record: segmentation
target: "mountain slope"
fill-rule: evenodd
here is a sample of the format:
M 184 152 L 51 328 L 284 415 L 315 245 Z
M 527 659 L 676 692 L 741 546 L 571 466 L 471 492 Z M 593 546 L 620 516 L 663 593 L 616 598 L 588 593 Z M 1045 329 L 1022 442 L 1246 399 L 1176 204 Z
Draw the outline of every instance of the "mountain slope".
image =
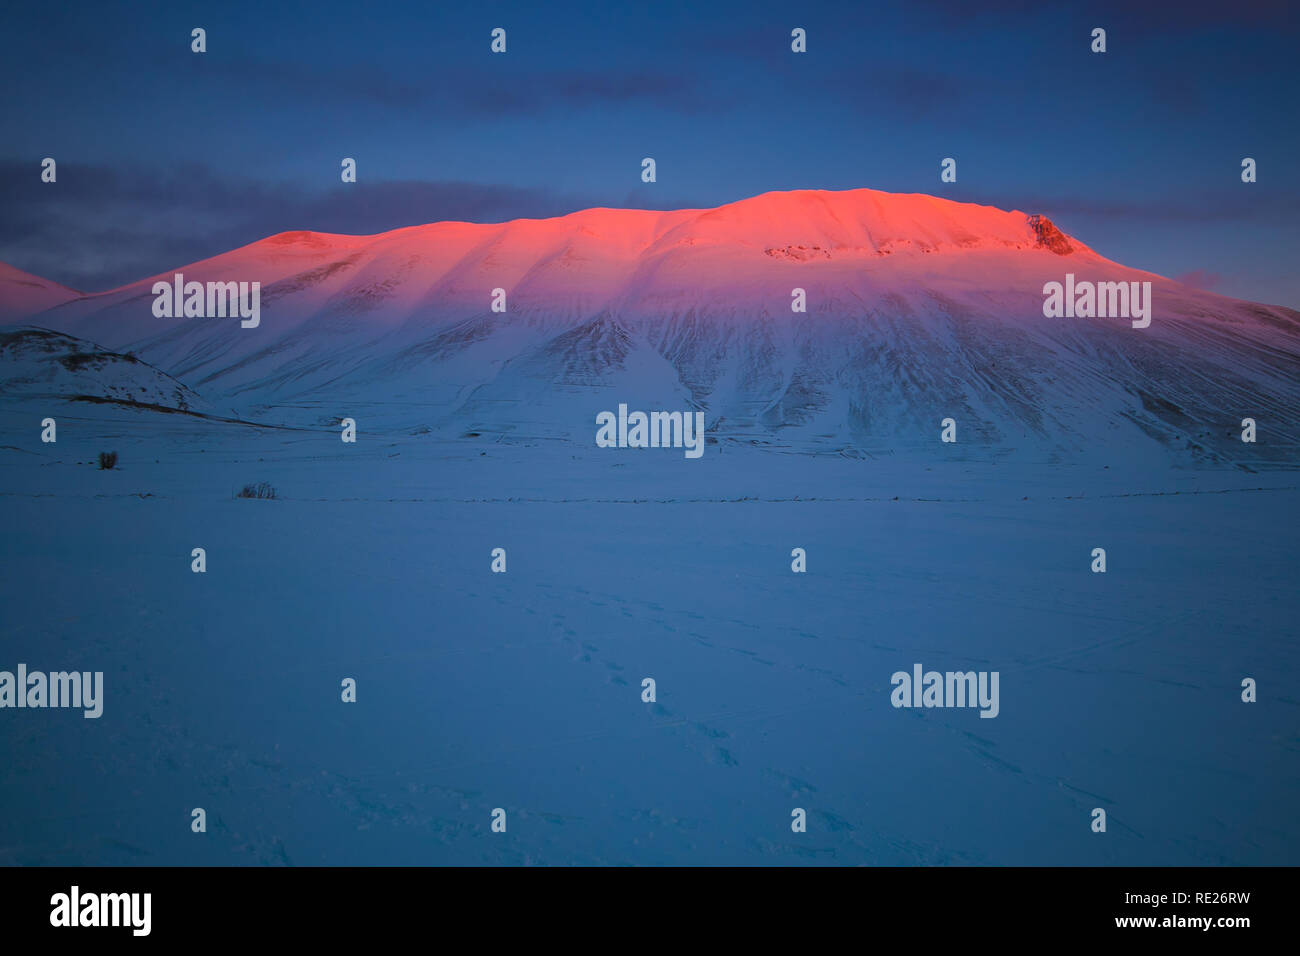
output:
M 130 354 L 119 354 L 64 334 L 33 327 L 0 327 L 0 395 L 9 398 L 42 399 L 56 398 L 155 407 L 160 409 L 204 413 L 211 408 L 207 402 L 181 383 Z
M 1243 416 L 1266 421 L 1269 440 L 1284 458 L 1300 450 L 1300 313 L 1212 295 L 1108 260 L 1040 217 L 924 196 L 856 190 L 770 193 L 710 210 L 586 210 L 556 219 L 489 224 L 439 223 L 362 237 L 287 232 L 180 269 L 187 281 L 261 281 L 262 324 L 242 330 L 237 320 L 156 318 L 151 311 L 153 277 L 114 291 L 64 301 L 42 312 L 40 323 L 131 351 L 206 395 L 268 414 L 293 415 L 284 407 L 372 403 L 390 420 L 518 436 L 567 437 L 590 444 L 595 412 L 616 407 L 700 408 L 716 437 L 796 447 L 897 452 L 935 442 L 942 417 L 959 421 L 959 443 L 1033 449 L 1035 455 L 1156 446 L 1181 456 L 1234 458 Z M 1127 319 L 1045 318 L 1042 286 L 1072 273 L 1081 281 L 1151 282 L 1151 327 L 1136 330 Z M 805 290 L 807 312 L 791 311 L 793 290 Z M 507 295 L 506 312 L 491 311 L 494 288 Z
M 0 261 L 0 325 L 31 316 L 77 298 L 82 294 L 58 284 L 29 274 Z

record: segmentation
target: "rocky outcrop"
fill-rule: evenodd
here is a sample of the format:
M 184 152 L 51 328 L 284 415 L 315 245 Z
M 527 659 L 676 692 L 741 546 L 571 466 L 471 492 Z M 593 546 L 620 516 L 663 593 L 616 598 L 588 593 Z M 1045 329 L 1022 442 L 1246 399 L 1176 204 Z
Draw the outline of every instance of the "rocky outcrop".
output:
M 1047 217 L 1035 214 L 1028 217 L 1028 223 L 1034 231 L 1037 237 L 1037 245 L 1059 255 L 1068 255 L 1075 251 L 1066 237 Z

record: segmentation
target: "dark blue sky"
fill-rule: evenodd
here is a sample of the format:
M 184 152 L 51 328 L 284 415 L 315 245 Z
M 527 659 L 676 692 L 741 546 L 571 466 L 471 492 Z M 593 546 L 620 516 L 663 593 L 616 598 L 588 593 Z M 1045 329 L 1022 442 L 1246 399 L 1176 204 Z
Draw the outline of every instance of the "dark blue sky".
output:
M 446 218 L 488 221 L 559 214 L 592 205 L 653 207 L 710 206 L 774 189 L 860 187 L 923 192 L 1046 214 L 1106 256 L 1231 294 L 1300 308 L 1300 142 L 1297 14 L 1285 3 L 1032 3 L 916 0 L 910 3 L 474 3 L 312 3 L 61 3 L 10 5 L 0 40 L 0 260 L 88 291 L 106 288 L 289 229 L 366 233 Z M 349 187 L 338 180 L 342 156 L 357 158 L 360 182 Z M 57 185 L 39 183 L 39 163 L 47 155 L 59 161 Z M 941 184 L 938 163 L 948 155 L 958 160 L 958 183 Z M 508 30 L 507 54 L 489 53 L 490 29 Z M 809 53 L 790 53 L 790 29 L 807 29 Z M 208 53 L 190 53 L 190 29 L 207 28 Z M 1257 184 L 1239 182 L 1244 155 L 1260 163 Z M 658 183 L 639 182 L 643 156 L 657 159 Z M 1090 53 L 1090 32 L 1107 28 L 1108 53 Z

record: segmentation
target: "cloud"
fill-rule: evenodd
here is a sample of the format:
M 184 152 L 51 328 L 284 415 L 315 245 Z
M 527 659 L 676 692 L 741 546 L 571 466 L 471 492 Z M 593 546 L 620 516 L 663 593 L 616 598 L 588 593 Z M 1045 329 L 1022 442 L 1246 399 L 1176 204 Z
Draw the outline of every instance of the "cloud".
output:
M 1147 222 L 1202 224 L 1265 223 L 1290 226 L 1300 220 L 1300 194 L 1289 191 L 1270 194 L 1265 201 L 1235 188 L 1220 192 L 1199 194 L 1192 199 L 1182 196 L 1139 198 L 1122 197 L 1106 198 L 1065 195 L 954 190 L 948 198 L 1040 214 L 1051 217 L 1084 216 L 1138 223 Z
M 856 98 L 864 105 L 868 103 L 885 105 L 904 115 L 913 116 L 951 110 L 965 101 L 976 91 L 978 81 L 968 77 L 960 80 L 954 76 L 934 70 L 923 70 L 906 67 L 877 67 L 864 70 L 859 79 L 860 87 L 862 91 Z
M 314 102 L 355 101 L 409 113 L 420 110 L 444 115 L 530 116 L 545 111 L 607 106 L 646 106 L 692 114 L 718 107 L 722 101 L 698 76 L 686 71 L 671 71 L 627 65 L 609 69 L 528 69 L 513 62 L 491 70 L 458 69 L 455 84 L 432 78 L 407 79 L 390 66 L 364 63 L 332 64 L 327 67 L 286 60 L 269 60 L 243 57 L 213 62 L 207 69 L 224 90 L 237 83 L 264 96 L 267 90 L 292 99 Z
M 1231 4 L 1218 0 L 1147 0 L 1141 4 L 1128 0 L 1093 0 L 1083 12 L 1099 26 L 1120 25 L 1166 35 L 1171 33 L 1252 29 L 1294 24 L 1295 8 L 1293 0 L 1237 0 Z M 963 0 L 918 0 L 918 6 L 931 12 L 925 21 L 932 29 L 943 30 L 946 26 L 965 30 L 974 19 L 1002 21 L 1014 26 L 1036 16 L 1049 15 L 1077 19 L 1077 12 L 1064 5 L 1056 10 L 1036 0 L 985 0 L 977 5 Z

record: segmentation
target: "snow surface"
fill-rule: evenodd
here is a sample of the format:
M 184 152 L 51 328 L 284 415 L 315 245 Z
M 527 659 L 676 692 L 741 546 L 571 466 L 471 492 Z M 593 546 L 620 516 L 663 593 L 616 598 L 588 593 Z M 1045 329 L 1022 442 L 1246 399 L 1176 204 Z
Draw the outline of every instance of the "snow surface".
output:
M 76 299 L 80 293 L 39 277 L 24 272 L 0 261 L 0 324 L 26 317 Z
M 1300 449 L 1300 312 L 1217 296 L 1109 261 L 1070 236 L 1066 255 L 1042 246 L 1028 215 L 928 197 L 856 191 L 771 193 L 717 209 L 666 212 L 596 209 L 550 220 L 485 225 L 440 223 L 366 237 L 287 232 L 179 270 L 190 281 L 261 281 L 262 324 L 246 331 L 229 319 L 167 319 L 152 315 L 153 277 L 112 292 L 81 297 L 29 317 L 28 322 L 130 353 L 194 390 L 230 416 L 281 423 L 304 407 L 370 404 L 383 424 L 430 428 L 440 435 L 534 433 L 586 443 L 595 414 L 621 401 L 703 410 L 712 435 L 816 450 L 887 455 L 929 438 L 942 418 L 956 418 L 966 437 L 1067 457 L 1122 442 L 1144 456 L 1152 442 L 1194 458 L 1233 458 L 1242 416 L 1270 421 L 1272 449 Z M 1071 273 L 1082 281 L 1152 282 L 1152 326 L 1135 330 L 1127 319 L 1050 319 L 1043 317 L 1043 285 Z M 795 287 L 807 290 L 808 313 L 790 312 Z M 507 312 L 491 312 L 491 289 L 507 292 Z
M 0 520 L 4 526 L 0 668 L 104 670 L 105 711 L 0 711 L 0 862 L 12 864 L 1294 864 L 1300 856 L 1296 618 L 1300 549 L 1300 315 L 1211 295 L 1107 261 L 1071 236 L 1066 256 L 1041 247 L 1025 214 L 862 190 L 771 194 L 711 211 L 588 210 L 563 219 L 488 225 L 443 223 L 364 238 L 290 232 L 179 270 L 189 279 L 263 281 L 263 325 L 153 318 L 148 279 L 120 290 L 10 311 L 0 362 Z M 1153 325 L 1042 318 L 1040 286 L 1067 273 L 1154 282 Z M 594 414 L 618 406 L 705 411 L 710 442 L 697 462 L 676 450 L 596 449 Z M 931 670 L 999 670 L 1001 711 L 892 708 L 890 675 L 918 663 Z M 241 500 L 238 489 L 265 480 L 276 500 Z M 809 290 L 809 314 L 789 314 L 791 286 Z M 509 312 L 488 312 L 488 290 L 508 288 Z M 939 419 L 958 419 L 958 443 L 939 442 Z M 1258 418 L 1258 444 L 1238 440 L 1244 416 Z M 209 833 L 190 833 L 191 808 L 207 809 Z M 790 573 L 791 548 L 807 548 L 808 573 Z M 1108 573 L 1089 573 L 1093 547 L 1107 548 Z M 357 419 L 357 444 L 339 441 L 340 418 Z M 492 808 L 508 810 L 508 833 L 490 833 Z M 358 680 L 358 703 L 339 701 L 342 678 Z M 494 547 L 507 548 L 508 573 L 489 572 Z M 58 443 L 39 441 L 44 417 L 58 419 Z M 808 833 L 790 832 L 792 808 L 808 810 Z M 1090 832 L 1092 808 L 1108 810 L 1108 833 Z M 1259 702 L 1239 700 L 1244 676 L 1258 680 Z M 192 548 L 207 549 L 207 573 L 190 573 Z M 658 702 L 640 702 L 645 676 L 658 681 Z M 118 451 L 117 469 L 97 470 L 98 452 Z M 163 400 L 179 387 L 189 408 Z
M 5 863 L 303 864 L 694 863 L 1291 864 L 1297 852 L 1295 580 L 1300 484 L 1294 471 L 1250 474 L 1236 468 L 1154 472 L 1113 458 L 1108 468 L 934 458 L 929 466 L 712 446 L 698 462 L 649 453 L 367 435 L 346 447 L 333 429 L 280 431 L 100 406 L 59 413 L 60 443 L 40 446 L 35 405 L 6 403 L 0 469 L 5 663 L 105 671 L 105 713 L 6 711 L 0 858 Z M 889 675 L 912 666 L 1000 671 L 1001 714 L 891 708 Z M 242 484 L 267 480 L 279 490 L 274 502 L 234 498 Z M 1105 836 L 1089 832 L 1090 810 L 1101 805 L 1111 817 Z M 339 702 L 339 682 L 349 675 L 360 685 L 355 706 Z M 95 451 L 119 450 L 118 470 L 96 471 Z M 189 810 L 208 810 L 209 834 L 189 832 Z M 1094 546 L 1108 548 L 1108 573 L 1087 571 Z M 508 809 L 508 834 L 489 833 L 491 809 Z M 1259 704 L 1239 701 L 1245 675 L 1259 680 Z M 808 549 L 808 574 L 790 573 L 793 546 Z M 207 548 L 208 573 L 190 573 L 190 549 Z M 507 548 L 507 574 L 489 572 L 491 548 Z M 789 831 L 792 808 L 808 809 L 808 834 Z M 658 703 L 640 702 L 642 677 L 657 679 Z

